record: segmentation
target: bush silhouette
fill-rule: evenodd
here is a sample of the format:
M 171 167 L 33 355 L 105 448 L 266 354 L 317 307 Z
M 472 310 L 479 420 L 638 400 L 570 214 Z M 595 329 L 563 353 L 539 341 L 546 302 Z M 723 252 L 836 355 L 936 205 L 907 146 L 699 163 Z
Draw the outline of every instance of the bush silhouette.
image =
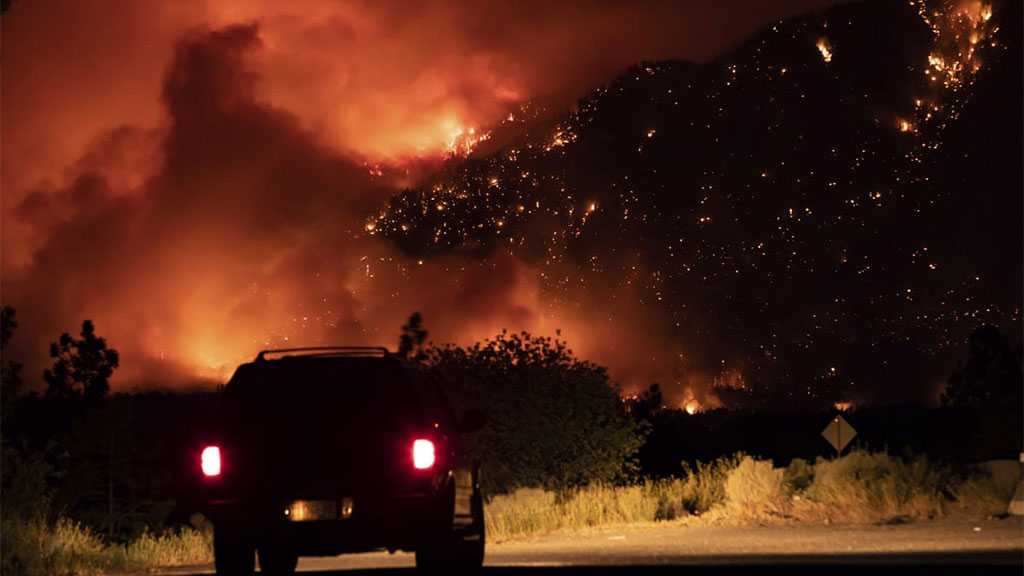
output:
M 634 455 L 643 441 L 637 426 L 627 414 L 618 387 L 610 380 L 605 368 L 577 359 L 564 342 L 523 332 L 510 335 L 505 333 L 468 347 L 429 345 L 414 353 L 417 346 L 402 346 L 421 361 L 416 364 L 423 370 L 432 372 L 443 381 L 457 408 L 479 408 L 487 418 L 485 428 L 468 438 L 469 448 L 480 461 L 487 493 L 505 492 L 526 486 L 542 486 L 562 493 L 591 483 L 620 481 L 634 472 Z M 426 332 L 417 313 L 402 330 L 412 338 L 402 341 L 421 345 Z

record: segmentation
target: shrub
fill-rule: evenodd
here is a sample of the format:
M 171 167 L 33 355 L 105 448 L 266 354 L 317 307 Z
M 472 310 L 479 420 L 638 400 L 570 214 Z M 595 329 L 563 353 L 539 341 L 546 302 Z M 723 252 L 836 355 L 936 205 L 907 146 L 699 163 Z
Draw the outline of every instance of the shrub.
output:
M 942 490 L 949 482 L 949 472 L 929 462 L 926 457 L 920 456 L 907 462 L 884 453 L 873 453 L 854 451 L 844 457 L 832 460 L 820 459 L 815 464 L 813 481 L 806 491 L 806 496 L 814 502 L 828 505 L 831 515 L 855 521 L 869 520 L 900 515 L 915 517 L 929 517 L 942 513 Z
M 50 512 L 52 496 L 51 491 L 48 487 L 48 481 L 53 469 L 46 460 L 46 454 L 41 451 L 33 451 L 21 450 L 5 443 L 3 447 L 2 474 L 2 499 L 3 514 L 7 517 L 41 519 L 45 519 Z
M 737 517 L 758 517 L 781 514 L 785 512 L 788 500 L 783 481 L 783 470 L 774 468 L 771 461 L 756 460 L 750 457 L 743 457 L 735 468 L 731 469 L 726 478 L 724 492 L 729 512 Z
M 598 483 L 621 483 L 632 479 L 636 453 L 644 439 L 635 422 L 625 412 L 618 387 L 610 379 L 605 368 L 577 359 L 563 341 L 523 333 L 510 335 L 504 334 L 469 347 L 447 346 L 426 348 L 422 352 L 422 368 L 437 375 L 448 384 L 448 391 L 459 407 L 479 406 L 487 417 L 486 428 L 466 439 L 468 448 L 481 462 L 485 493 L 494 495 L 525 487 L 542 486 L 550 490 L 568 493 L 580 487 Z

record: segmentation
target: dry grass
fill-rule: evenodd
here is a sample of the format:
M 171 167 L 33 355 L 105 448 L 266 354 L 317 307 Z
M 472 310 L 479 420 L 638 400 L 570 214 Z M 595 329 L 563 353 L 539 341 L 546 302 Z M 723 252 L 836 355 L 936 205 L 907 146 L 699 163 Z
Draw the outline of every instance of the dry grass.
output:
M 123 553 L 123 566 L 137 568 L 194 565 L 212 562 L 213 558 L 212 539 L 210 534 L 189 528 L 184 528 L 177 531 L 170 531 L 159 534 L 145 533 L 125 546 L 114 548 L 117 554 Z
M 107 544 L 97 535 L 84 526 L 67 519 L 60 519 L 52 526 L 40 521 L 29 521 L 5 518 L 2 524 L 2 561 L 0 571 L 3 575 L 48 576 L 65 576 L 98 574 L 114 570 L 142 570 L 160 567 L 207 563 L 212 561 L 212 542 L 209 534 L 189 528 L 158 534 L 145 533 L 126 545 Z
M 987 468 L 979 468 L 958 474 L 921 456 L 907 460 L 885 454 L 856 451 L 837 459 L 820 459 L 813 463 L 795 459 L 787 468 L 775 468 L 771 462 L 737 455 L 690 469 L 683 478 L 622 487 L 590 486 L 556 499 L 556 494 L 537 489 L 520 490 L 512 494 L 494 497 L 486 509 L 488 537 L 495 541 L 561 530 L 573 530 L 605 525 L 661 521 L 696 517 L 702 522 L 742 524 L 748 522 L 826 522 L 863 523 L 884 522 L 894 518 L 909 519 L 932 518 L 957 511 L 988 514 L 1005 511 L 1017 481 L 994 477 Z
M 605 525 L 624 524 L 672 520 L 706 512 L 723 503 L 726 498 L 725 483 L 730 471 L 740 463 L 740 457 L 730 457 L 689 469 L 683 478 L 624 486 L 595 485 L 561 495 L 539 489 L 521 489 L 511 494 L 494 497 L 485 508 L 488 537 L 497 541 L 516 537 L 567 529 L 578 529 Z
M 625 487 L 592 486 L 557 499 L 554 493 L 538 489 L 524 489 L 493 499 L 485 509 L 488 537 L 498 541 L 517 536 L 549 532 L 565 528 L 579 528 L 620 523 L 632 523 L 654 519 L 658 506 L 658 497 L 651 493 L 652 485 L 638 485 Z
M 957 508 L 971 512 L 983 514 L 998 514 L 1006 512 L 1008 503 L 1013 497 L 1019 481 L 1019 476 L 1021 468 L 1019 463 L 1015 461 L 998 461 L 980 467 L 961 482 L 954 487 L 955 504 Z
M 95 574 L 110 566 L 102 540 L 88 530 L 69 520 L 61 519 L 53 527 L 37 521 L 21 521 L 5 518 L 2 524 L 2 574 L 49 575 Z
M 485 508 L 489 540 L 498 541 L 562 530 L 694 518 L 702 522 L 741 523 L 753 521 L 874 523 L 896 517 L 930 518 L 956 511 L 987 514 L 1004 511 L 1017 483 L 1016 478 L 981 467 L 959 475 L 922 457 L 905 460 L 880 453 L 854 452 L 837 459 L 819 459 L 813 464 L 796 459 L 786 468 L 774 468 L 770 462 L 738 455 L 688 469 L 682 478 L 624 486 L 595 485 L 559 495 L 539 489 L 525 489 L 493 498 Z M 84 527 L 64 518 L 52 525 L 4 517 L 2 529 L 0 573 L 20 575 L 73 575 L 96 574 L 112 570 L 142 570 L 160 567 L 209 563 L 213 560 L 210 531 L 187 529 L 159 534 L 146 533 L 126 545 L 110 545 Z
M 923 456 L 907 461 L 886 454 L 856 451 L 837 459 L 820 459 L 815 463 L 813 480 L 803 494 L 806 505 L 797 507 L 796 514 L 803 519 L 854 522 L 866 522 L 879 521 L 894 517 L 931 518 L 942 514 L 948 501 L 942 490 L 952 485 L 954 480 L 946 468 L 933 465 Z

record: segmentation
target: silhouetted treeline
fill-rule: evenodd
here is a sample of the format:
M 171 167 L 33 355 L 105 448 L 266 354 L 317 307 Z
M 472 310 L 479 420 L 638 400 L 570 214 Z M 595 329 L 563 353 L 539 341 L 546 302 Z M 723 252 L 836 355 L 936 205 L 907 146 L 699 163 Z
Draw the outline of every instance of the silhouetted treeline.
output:
M 1016 459 L 1024 437 L 1024 355 L 1020 346 L 1011 349 L 1007 336 L 985 324 L 970 335 L 958 368 L 949 377 L 942 395 L 942 408 L 928 408 L 910 405 L 865 406 L 841 414 L 858 432 L 851 446 L 897 454 L 925 454 L 934 459 L 961 462 L 973 462 L 992 459 Z M 736 451 L 771 459 L 784 465 L 793 458 L 809 459 L 835 453 L 820 433 L 836 414 L 836 410 L 785 409 L 786 404 L 766 398 L 754 409 L 718 410 L 690 415 L 681 409 L 665 409 L 659 386 L 654 385 L 628 402 L 634 418 L 648 426 L 649 434 L 639 453 L 639 464 L 644 475 L 667 476 L 680 473 L 680 462 L 707 461 Z M 893 378 L 894 385 L 899 385 L 901 380 Z
M 47 517 L 70 516 L 104 533 L 126 538 L 169 521 L 186 522 L 191 511 L 181 507 L 190 496 L 190 482 L 196 475 L 196 446 L 201 431 L 207 428 L 216 416 L 218 393 L 214 390 L 202 392 L 151 392 L 110 395 L 101 406 L 87 412 L 80 412 L 65 401 L 37 396 L 26 396 L 18 399 L 13 408 L 14 417 L 4 430 L 24 448 L 20 452 L 40 459 L 36 467 L 14 466 L 13 470 L 5 466 L 5 482 L 9 473 L 21 473 L 23 477 L 12 479 L 23 489 L 17 494 L 4 494 L 5 513 L 16 510 L 25 504 L 43 502 Z
M 737 452 L 774 460 L 779 466 L 795 458 L 812 459 L 820 456 L 829 457 L 836 453 L 820 434 L 838 411 L 753 413 L 716 410 L 691 415 L 682 410 L 658 410 L 649 416 L 650 432 L 639 453 L 639 465 L 643 474 L 658 477 L 677 475 L 682 472 L 681 462 L 707 461 Z M 926 408 L 914 406 L 874 406 L 845 412 L 841 415 L 857 430 L 857 436 L 847 449 L 858 448 L 886 451 L 895 455 L 925 454 L 934 459 L 952 462 L 974 462 L 992 459 L 1016 459 L 1021 443 L 1020 410 L 983 411 L 967 407 Z

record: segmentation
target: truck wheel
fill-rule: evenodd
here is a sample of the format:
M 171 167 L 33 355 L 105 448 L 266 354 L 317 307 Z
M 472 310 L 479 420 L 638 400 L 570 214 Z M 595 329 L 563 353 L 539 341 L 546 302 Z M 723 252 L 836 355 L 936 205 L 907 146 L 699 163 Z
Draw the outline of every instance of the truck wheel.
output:
M 260 569 L 263 574 L 278 576 L 287 576 L 295 573 L 297 567 L 298 557 L 294 550 L 282 543 L 269 543 L 257 547 Z
M 471 528 L 458 538 L 457 547 L 457 556 L 455 560 L 455 565 L 463 570 L 477 570 L 482 567 L 485 551 L 485 539 L 486 535 L 482 495 L 478 491 L 473 494 L 472 507 L 474 522 Z
M 478 491 L 473 497 L 473 508 L 474 524 L 467 529 L 457 531 L 450 524 L 435 536 L 418 547 L 415 555 L 417 568 L 429 571 L 456 568 L 458 572 L 469 572 L 479 570 L 483 565 L 485 545 L 485 531 L 482 498 Z
M 214 526 L 214 561 L 216 574 L 224 576 L 250 576 L 254 574 L 255 566 L 255 550 L 251 540 L 242 530 L 229 524 L 219 524 Z

